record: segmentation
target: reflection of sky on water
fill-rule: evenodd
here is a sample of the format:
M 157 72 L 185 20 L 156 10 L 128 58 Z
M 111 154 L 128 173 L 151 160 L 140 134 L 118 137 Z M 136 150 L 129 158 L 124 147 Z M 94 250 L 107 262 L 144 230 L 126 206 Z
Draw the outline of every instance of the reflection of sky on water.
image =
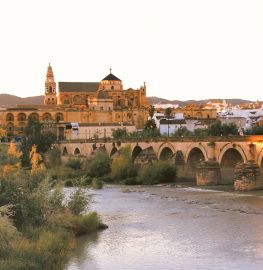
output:
M 248 269 L 253 270 L 262 269 L 263 261 L 263 200 L 252 196 L 236 196 L 223 192 L 206 192 L 190 189 L 157 190 L 153 192 L 150 187 L 145 189 L 150 192 L 123 193 L 117 188 L 107 188 L 96 192 L 94 198 L 95 202 L 92 207 L 101 214 L 105 223 L 109 225 L 109 229 L 93 236 L 86 236 L 79 239 L 77 249 L 73 254 L 67 270 L 91 269 L 96 270 L 125 270 L 138 269 L 142 270 L 207 269 Z

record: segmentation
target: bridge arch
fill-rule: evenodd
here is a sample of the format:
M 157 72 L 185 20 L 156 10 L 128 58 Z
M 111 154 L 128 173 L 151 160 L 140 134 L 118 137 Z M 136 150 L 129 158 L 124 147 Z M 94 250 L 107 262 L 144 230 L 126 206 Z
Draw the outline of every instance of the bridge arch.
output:
M 230 149 L 234 149 L 239 152 L 239 153 L 241 156 L 243 160 L 244 163 L 245 161 L 246 163 L 247 159 L 245 152 L 241 146 L 230 143 L 227 144 L 222 148 L 218 157 L 218 161 L 220 165 L 222 160 L 222 159 L 225 153 L 226 152 Z
M 133 148 L 132 153 L 132 160 L 134 161 L 139 154 L 143 151 L 141 147 L 138 145 L 137 145 Z
M 118 151 L 119 150 L 115 147 L 117 146 L 113 146 L 110 152 L 110 157 L 114 156 L 114 153 L 115 155 Z
M 157 156 L 158 160 L 160 160 L 162 154 L 163 155 L 164 155 L 163 151 L 167 152 L 167 154 L 169 150 L 169 153 L 172 153 L 172 156 L 175 152 L 175 150 L 172 144 L 168 142 L 166 142 L 162 144 L 161 145 L 158 151 Z
M 176 151 L 175 156 L 175 165 L 184 165 L 185 163 L 184 155 L 182 151 L 181 150 L 177 150 L 179 151 Z
M 68 155 L 68 151 L 66 147 L 64 147 L 62 153 L 63 156 L 67 156 Z
M 74 156 L 78 156 L 82 154 L 81 153 L 78 147 L 76 148 L 75 148 L 74 152 Z
M 187 149 L 185 155 L 185 161 L 188 162 L 189 156 L 189 155 L 194 148 L 198 148 L 202 153 L 204 157 L 204 160 L 208 160 L 208 156 L 205 148 L 202 144 L 203 143 L 194 143 L 190 145 Z
M 228 144 L 224 149 L 224 151 L 222 151 L 222 155 L 220 155 L 219 162 L 221 167 L 222 181 L 223 184 L 231 184 L 234 182 L 235 172 L 235 168 L 238 163 L 242 163 L 247 161 L 246 157 L 244 152 L 243 152 L 241 147 L 235 147 L 231 144 Z
M 205 150 L 198 147 L 194 147 L 187 153 L 186 166 L 187 170 L 186 171 L 186 177 L 190 179 L 194 179 L 195 181 L 197 168 L 200 163 L 201 162 L 206 160 L 208 158 L 205 156 L 206 152 L 204 151 Z
M 261 173 L 263 174 L 263 146 L 258 153 L 257 158 L 256 156 L 256 161 L 258 165 L 261 169 Z
M 159 158 L 161 160 L 167 160 L 171 159 L 174 154 L 170 147 L 166 146 L 167 147 L 162 148 L 162 152 L 161 150 Z

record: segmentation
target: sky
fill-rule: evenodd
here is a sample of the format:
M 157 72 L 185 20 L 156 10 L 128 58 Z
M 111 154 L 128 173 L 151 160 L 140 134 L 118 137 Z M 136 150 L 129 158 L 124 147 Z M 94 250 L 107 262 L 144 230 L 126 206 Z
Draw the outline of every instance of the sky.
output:
M 105 77 L 111 67 L 113 74 L 122 79 L 125 89 L 130 87 L 138 89 L 145 81 L 147 85 L 147 96 L 155 96 L 175 100 L 218 98 L 239 98 L 253 100 L 263 100 L 263 0 L 114 0 L 8 0 L 0 0 L 0 93 L 7 93 L 23 97 L 43 94 L 45 77 L 48 63 L 52 65 L 56 81 L 99 81 Z

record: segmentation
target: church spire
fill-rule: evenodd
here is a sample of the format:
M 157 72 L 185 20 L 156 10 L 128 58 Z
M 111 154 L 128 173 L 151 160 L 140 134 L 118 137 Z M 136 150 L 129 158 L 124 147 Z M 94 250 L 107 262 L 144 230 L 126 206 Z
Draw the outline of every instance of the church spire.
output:
M 50 62 L 47 69 L 46 80 L 47 81 L 52 81 L 50 80 L 54 81 L 54 76 L 53 72 L 52 67 L 50 64 Z
M 57 102 L 56 93 L 56 83 L 55 81 L 53 72 L 52 67 L 49 62 L 49 64 L 47 70 L 45 85 L 45 95 L 44 104 L 49 105 L 53 104 L 54 106 Z

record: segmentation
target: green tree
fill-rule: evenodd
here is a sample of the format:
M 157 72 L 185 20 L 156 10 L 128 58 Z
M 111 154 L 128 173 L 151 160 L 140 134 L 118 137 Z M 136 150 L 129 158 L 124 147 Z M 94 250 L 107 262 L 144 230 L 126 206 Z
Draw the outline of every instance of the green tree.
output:
M 90 198 L 82 188 L 77 188 L 70 196 L 69 200 L 68 205 L 67 205 L 72 214 L 77 215 L 79 215 L 86 210 L 90 201 Z
M 172 112 L 172 108 L 169 107 L 165 109 L 165 116 L 167 117 L 168 121 L 168 138 L 169 136 L 169 135 L 170 131 L 169 133 L 170 127 L 169 120 L 171 116 Z
M 52 133 L 48 132 L 46 133 L 42 132 L 41 125 L 39 121 L 31 117 L 29 117 L 28 123 L 25 129 L 24 134 L 24 135 L 21 146 L 21 150 L 23 154 L 22 157 L 22 166 L 28 166 L 30 165 L 29 154 L 33 145 L 36 145 L 39 153 L 42 154 L 46 152 L 56 140 L 56 135 Z
M 144 184 L 153 184 L 164 183 L 173 182 L 176 178 L 176 169 L 174 165 L 166 161 L 155 161 L 151 164 L 145 166 L 140 170 L 139 175 L 139 181 Z
M 114 181 L 117 182 L 124 180 L 128 178 L 136 176 L 137 172 L 132 160 L 131 150 L 130 147 L 124 147 L 120 149 L 120 155 L 116 158 L 113 160 L 111 168 L 111 176 Z
M 252 128 L 245 131 L 245 134 L 248 135 L 263 135 L 263 126 L 256 126 L 252 127 Z
M 110 173 L 111 167 L 111 162 L 110 158 L 107 153 L 106 153 L 102 151 L 98 151 L 96 155 L 90 162 L 88 173 L 91 177 L 98 177 L 106 175 Z
M 145 130 L 155 130 L 157 127 L 156 123 L 154 119 L 149 119 L 151 120 L 147 120 L 145 126 Z
M 208 131 L 208 135 L 213 136 L 219 136 L 238 135 L 238 129 L 236 125 L 237 124 L 232 123 L 226 124 L 222 124 L 220 120 L 218 120 L 209 126 Z
M 202 138 L 208 135 L 208 130 L 207 129 L 197 128 L 199 129 L 195 129 L 194 132 L 194 136 L 200 138 Z
M 182 128 L 177 129 L 173 135 L 176 137 L 188 137 L 193 136 L 193 133 L 190 131 L 185 127 L 180 127 Z
M 115 129 L 112 129 L 112 135 L 114 139 L 120 139 L 128 137 L 128 133 L 126 128 L 119 128 Z

